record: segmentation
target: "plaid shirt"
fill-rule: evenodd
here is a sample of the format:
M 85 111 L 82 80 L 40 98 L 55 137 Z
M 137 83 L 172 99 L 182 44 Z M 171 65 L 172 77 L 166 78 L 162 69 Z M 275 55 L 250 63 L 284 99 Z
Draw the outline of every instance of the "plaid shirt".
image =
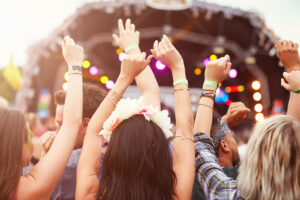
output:
M 207 199 L 228 199 L 232 200 L 232 199 L 236 200 L 245 199 L 241 195 L 237 188 L 237 182 L 226 175 L 222 170 L 219 164 L 214 150 L 214 146 L 213 141 L 210 137 L 205 134 L 201 133 L 196 133 L 194 136 L 195 143 L 196 159 L 196 171 L 199 182 L 204 192 Z

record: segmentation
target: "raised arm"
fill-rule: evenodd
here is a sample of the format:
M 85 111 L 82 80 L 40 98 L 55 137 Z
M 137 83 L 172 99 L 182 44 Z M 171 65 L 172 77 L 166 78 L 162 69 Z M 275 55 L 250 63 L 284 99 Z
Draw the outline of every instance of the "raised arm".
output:
M 176 133 L 173 146 L 173 168 L 175 172 L 177 180 L 174 191 L 175 194 L 174 199 L 191 199 L 192 188 L 193 184 L 195 167 L 194 151 L 193 132 L 192 133 L 193 125 L 193 116 L 187 81 L 186 79 L 185 68 L 183 60 L 180 54 L 165 35 L 161 41 L 162 42 L 155 41 L 154 46 L 152 52 L 154 57 L 160 61 L 165 64 L 171 69 L 173 77 L 174 83 L 175 106 L 176 126 Z
M 127 88 L 138 74 L 148 65 L 152 57 L 153 56 L 149 56 L 145 61 L 146 55 L 145 53 L 140 53 L 132 55 L 127 55 L 123 60 L 121 66 L 121 71 L 116 83 L 113 88 L 106 97 L 100 105 L 95 113 L 91 119 L 88 126 L 86 136 L 85 136 L 81 154 L 77 170 L 76 197 L 76 199 L 85 199 L 83 200 L 91 199 L 95 200 L 99 187 L 99 182 L 97 177 L 100 169 L 100 163 L 103 139 L 98 134 L 101 130 L 106 119 L 110 116 L 116 105 L 119 101 Z
M 156 107 L 160 107 L 160 92 L 158 84 L 154 75 L 149 65 L 135 78 L 135 80 L 139 89 L 140 90 L 144 100 L 145 104 L 152 105 Z M 139 47 L 139 37 L 140 33 L 139 32 L 135 30 L 135 25 L 131 24 L 131 20 L 127 19 L 124 28 L 123 21 L 119 18 L 118 25 L 119 31 L 119 35 L 113 34 L 113 38 L 117 45 L 121 48 L 126 51 L 127 54 L 131 55 L 139 53 L 141 53 L 141 51 Z
M 300 60 L 298 52 L 298 44 L 290 41 L 277 41 L 276 46 L 277 52 L 280 60 L 284 66 L 287 72 L 289 73 L 293 71 L 299 71 L 300 69 Z M 287 114 L 288 115 L 292 116 L 299 121 L 300 121 L 300 109 L 299 105 L 300 99 L 300 94 L 296 93 L 295 93 L 291 91 L 290 93 L 290 97 L 288 105 Z
M 69 71 L 70 75 L 69 87 L 68 87 L 64 111 L 64 117 L 62 126 L 49 151 L 38 163 L 27 176 L 23 177 L 20 179 L 17 191 L 17 199 L 49 199 L 59 179 L 62 174 L 74 147 L 81 123 L 82 117 L 82 76 L 80 70 L 75 70 L 71 67 Z M 62 47 L 64 56 L 68 66 L 81 66 L 84 55 L 83 50 L 79 45 L 78 47 L 70 37 L 65 37 Z

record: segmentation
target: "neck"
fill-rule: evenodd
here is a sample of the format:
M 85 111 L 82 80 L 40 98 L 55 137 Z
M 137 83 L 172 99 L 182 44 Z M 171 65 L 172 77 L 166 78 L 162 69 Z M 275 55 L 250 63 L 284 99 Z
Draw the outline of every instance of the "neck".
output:
M 231 159 L 226 156 L 220 155 L 218 159 L 220 166 L 225 167 L 232 167 L 233 165 L 232 159 Z

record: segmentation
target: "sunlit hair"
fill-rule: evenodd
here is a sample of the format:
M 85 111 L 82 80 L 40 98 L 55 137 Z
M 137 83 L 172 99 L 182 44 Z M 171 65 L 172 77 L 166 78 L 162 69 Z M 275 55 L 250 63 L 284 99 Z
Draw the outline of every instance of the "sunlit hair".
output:
M 8 108 L 9 106 L 9 104 L 7 100 L 0 96 L 0 109 L 1 107 L 4 108 Z
M 238 187 L 242 195 L 247 199 L 299 199 L 300 195 L 300 125 L 296 120 L 289 116 L 281 116 L 283 115 L 271 117 L 257 125 L 252 136 L 249 141 L 245 157 L 239 169 L 238 183 Z
M 151 121 L 147 121 L 143 115 L 135 115 L 124 121 L 113 131 L 112 136 L 103 160 L 103 164 L 101 172 L 100 186 L 97 199 L 106 200 L 171 200 L 173 195 L 173 191 L 175 180 L 175 174 L 172 165 L 172 160 L 169 148 L 169 144 L 163 132 L 156 124 Z
M 8 110 L 0 107 L 0 199 L 10 199 L 14 192 L 18 183 L 19 179 L 22 174 L 22 156 L 23 144 L 28 141 L 27 134 L 27 128 L 25 118 L 23 114 L 19 111 L 15 110 Z

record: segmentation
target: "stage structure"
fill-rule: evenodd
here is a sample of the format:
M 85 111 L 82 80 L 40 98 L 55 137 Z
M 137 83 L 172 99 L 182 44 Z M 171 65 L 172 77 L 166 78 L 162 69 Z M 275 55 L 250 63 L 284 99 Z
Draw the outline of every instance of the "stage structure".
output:
M 154 41 L 160 39 L 163 34 L 167 35 L 183 56 L 185 63 L 193 105 L 193 110 L 197 109 L 198 89 L 202 86 L 205 66 L 208 61 L 229 54 L 233 64 L 229 77 L 225 80 L 219 88 L 216 107 L 221 114 L 225 112 L 231 102 L 240 100 L 253 110 L 248 117 L 252 120 L 261 120 L 263 116 L 268 115 L 275 109 L 279 114 L 282 110 L 282 102 L 287 102 L 288 93 L 280 87 L 280 78 L 284 70 L 277 57 L 274 44 L 277 39 L 273 31 L 266 27 L 264 20 L 258 14 L 207 3 L 203 1 L 195 1 L 181 0 L 175 1 L 165 0 L 151 0 L 127 1 L 103 1 L 88 3 L 76 10 L 75 14 L 68 18 L 46 38 L 30 47 L 28 64 L 24 67 L 24 85 L 18 96 L 18 106 L 31 111 L 38 111 L 37 103 L 40 98 L 41 91 L 47 91 L 51 94 L 63 87 L 67 87 L 66 67 L 61 52 L 60 46 L 63 36 L 69 35 L 85 48 L 86 60 L 83 64 L 84 68 L 83 74 L 85 81 L 93 82 L 107 88 L 111 88 L 119 72 L 120 61 L 124 55 L 123 51 L 117 48 L 112 41 L 111 34 L 117 32 L 117 18 L 131 18 L 133 22 L 141 33 L 141 49 L 149 54 Z M 160 86 L 163 86 L 162 93 L 162 101 L 169 106 L 173 106 L 172 78 L 169 70 L 153 58 L 151 65 Z M 138 91 L 134 83 L 125 95 L 136 96 Z M 50 114 L 54 113 L 53 100 L 50 104 Z M 281 107 L 274 108 L 274 102 Z

